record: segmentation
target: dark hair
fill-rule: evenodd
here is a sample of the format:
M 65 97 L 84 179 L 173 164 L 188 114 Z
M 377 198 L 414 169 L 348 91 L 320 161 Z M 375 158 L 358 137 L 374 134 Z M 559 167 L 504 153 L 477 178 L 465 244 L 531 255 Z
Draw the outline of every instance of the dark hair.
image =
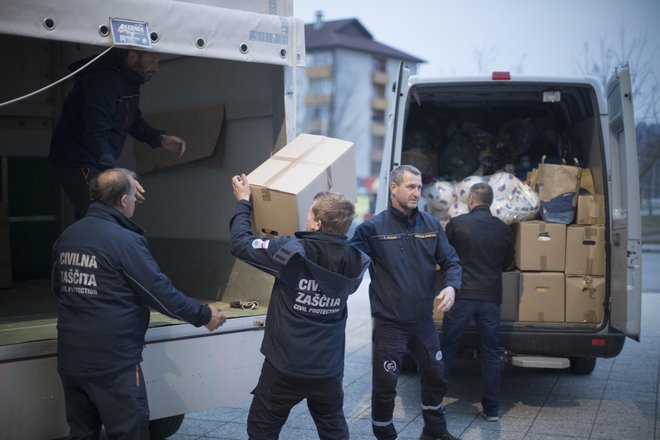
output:
M 354 205 L 342 194 L 331 192 L 319 192 L 314 198 L 311 209 L 313 214 L 316 219 L 321 221 L 321 230 L 330 234 L 341 235 L 345 235 L 350 227 L 355 213 Z
M 402 182 L 404 173 L 406 171 L 414 175 L 419 176 L 421 175 L 421 172 L 415 167 L 411 165 L 403 164 L 405 165 L 400 165 L 394 168 L 390 173 L 390 183 L 394 183 L 398 185 Z
M 474 196 L 475 200 L 482 204 L 489 206 L 492 204 L 493 198 L 493 191 L 491 186 L 487 183 L 483 182 L 479 182 L 471 186 L 469 191 L 469 195 Z
M 97 201 L 109 206 L 114 207 L 119 206 L 121 199 L 124 195 L 129 194 L 134 185 L 133 181 L 136 177 L 135 173 L 129 170 L 121 168 L 114 168 L 103 171 L 96 177 L 92 181 L 90 185 L 90 197 L 93 201 Z

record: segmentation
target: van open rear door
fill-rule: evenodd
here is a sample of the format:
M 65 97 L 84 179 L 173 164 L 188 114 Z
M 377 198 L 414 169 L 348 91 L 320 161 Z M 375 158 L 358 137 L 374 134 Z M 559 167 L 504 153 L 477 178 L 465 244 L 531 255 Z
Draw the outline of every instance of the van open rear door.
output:
M 623 277 L 624 272 L 611 270 L 611 322 L 614 327 L 633 339 L 639 340 L 641 327 L 641 231 L 639 181 L 635 126 L 632 98 L 632 87 L 629 69 L 627 65 L 618 69 L 608 83 L 607 92 L 609 119 L 610 162 L 611 180 L 609 201 L 610 205 L 611 223 L 610 232 L 611 256 L 610 267 L 627 267 L 626 278 Z
M 389 173 L 393 167 L 400 164 L 402 144 L 402 139 L 404 130 L 398 128 L 403 126 L 405 119 L 406 108 L 405 106 L 409 87 L 408 82 L 410 75 L 410 69 L 401 61 L 399 68 L 397 81 L 394 85 L 394 111 L 389 115 L 388 122 L 388 129 L 383 154 L 383 158 L 380 171 L 380 182 L 377 195 L 375 210 L 376 214 L 387 207 L 389 187 Z

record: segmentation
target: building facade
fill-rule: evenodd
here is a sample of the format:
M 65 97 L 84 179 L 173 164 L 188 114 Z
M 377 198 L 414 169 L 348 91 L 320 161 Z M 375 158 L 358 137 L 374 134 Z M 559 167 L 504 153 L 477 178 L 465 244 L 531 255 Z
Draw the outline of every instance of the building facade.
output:
M 397 77 L 400 63 L 404 62 L 414 74 L 424 60 L 377 42 L 356 18 L 324 22 L 321 13 L 317 13 L 316 22 L 305 25 L 305 33 L 307 64 L 304 75 L 299 75 L 298 86 L 297 132 L 323 135 L 348 140 L 356 145 L 356 173 L 361 194 L 372 193 L 374 179 L 378 176 L 387 127 L 387 116 L 393 107 L 394 95 L 385 91 L 392 86 Z

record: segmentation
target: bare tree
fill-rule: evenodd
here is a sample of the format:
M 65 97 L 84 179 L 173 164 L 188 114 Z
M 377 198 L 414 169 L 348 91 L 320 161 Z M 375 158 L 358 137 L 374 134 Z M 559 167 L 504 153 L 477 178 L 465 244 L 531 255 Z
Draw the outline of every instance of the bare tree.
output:
M 651 123 L 658 123 L 660 114 L 658 99 L 659 77 L 652 64 L 660 49 L 656 46 L 648 47 L 648 31 L 630 40 L 626 35 L 625 29 L 622 25 L 618 33 L 618 37 L 614 45 L 604 36 L 600 36 L 593 47 L 590 42 L 585 42 L 580 58 L 575 59 L 576 66 L 582 74 L 597 77 L 606 91 L 607 82 L 616 67 L 627 64 L 631 65 L 631 77 L 635 102 L 636 121 L 645 121 Z
M 599 37 L 596 44 L 592 46 L 590 42 L 585 42 L 579 59 L 574 60 L 580 73 L 598 78 L 605 91 L 607 83 L 615 68 L 629 63 L 633 90 L 635 113 L 637 126 L 647 131 L 654 132 L 646 126 L 640 127 L 640 123 L 644 122 L 651 127 L 660 125 L 660 104 L 658 100 L 660 91 L 660 79 L 651 62 L 660 54 L 658 46 L 649 47 L 647 30 L 639 36 L 631 39 L 627 38 L 623 24 L 618 33 L 617 39 L 613 45 L 603 36 Z M 653 169 L 655 162 L 660 160 L 660 142 L 657 136 L 638 136 L 638 152 L 640 159 L 640 179 Z

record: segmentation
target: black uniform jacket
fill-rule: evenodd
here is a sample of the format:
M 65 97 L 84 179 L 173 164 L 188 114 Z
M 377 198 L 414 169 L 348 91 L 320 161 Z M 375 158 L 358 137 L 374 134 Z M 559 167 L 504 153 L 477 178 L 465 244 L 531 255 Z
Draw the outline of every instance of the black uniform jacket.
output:
M 250 221 L 251 203 L 241 200 L 236 206 L 234 215 L 231 221 L 231 254 L 274 276 L 275 280 L 268 308 L 265 332 L 261 350 L 270 363 L 281 373 L 292 377 L 309 378 L 331 378 L 343 374 L 345 347 L 345 331 L 348 298 L 358 287 L 370 263 L 370 259 L 346 241 L 346 237 L 320 232 L 297 232 L 294 237 L 258 238 L 252 234 Z
M 164 131 L 152 128 L 142 117 L 139 107 L 140 91 L 140 77 L 132 71 L 119 68 L 116 51 L 112 50 L 79 74 L 63 106 L 61 115 L 52 137 L 49 159 L 54 165 L 73 167 L 93 167 L 100 170 L 116 167 L 128 133 L 137 139 L 155 148 L 160 145 L 160 136 Z
M 463 269 L 463 283 L 461 291 L 457 298 L 479 300 L 502 303 L 502 271 L 507 269 L 513 263 L 514 251 L 514 240 L 511 228 L 499 219 L 491 214 L 489 207 L 485 205 L 478 205 L 471 212 L 451 219 L 446 228 L 447 237 L 458 253 Z
M 372 258 L 370 294 L 372 316 L 396 323 L 413 323 L 423 317 L 432 318 L 434 297 L 438 294 L 435 290 L 436 264 L 440 266 L 443 279 L 443 287 L 452 286 L 458 292 L 461 287 L 461 267 L 454 248 L 450 245 L 444 232 L 437 219 L 415 208 L 410 218 L 390 205 L 388 209 L 365 221 L 357 227 L 352 242 Z
M 188 322 L 198 327 L 208 323 L 211 317 L 211 310 L 177 290 L 163 273 L 151 255 L 141 228 L 115 208 L 94 201 L 84 217 L 65 230 L 53 246 L 53 258 L 52 289 L 59 299 L 58 334 L 58 369 L 63 374 L 88 377 L 109 374 L 140 362 L 150 315 L 149 306 L 169 316 Z

